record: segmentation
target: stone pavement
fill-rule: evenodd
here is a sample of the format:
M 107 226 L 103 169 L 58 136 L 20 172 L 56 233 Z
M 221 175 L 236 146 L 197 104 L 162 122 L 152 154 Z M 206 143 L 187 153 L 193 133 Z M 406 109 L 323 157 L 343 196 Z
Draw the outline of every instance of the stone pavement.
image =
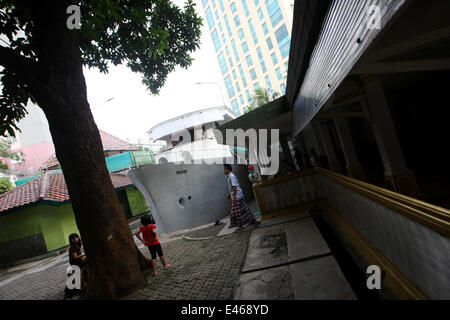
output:
M 150 276 L 148 280 L 149 286 L 136 294 L 134 299 L 232 299 L 234 294 L 233 290 L 242 268 L 246 253 L 248 241 L 252 228 L 222 237 L 215 237 L 227 224 L 217 225 L 212 224 L 159 236 L 167 261 L 174 266 L 165 272 L 158 261 L 159 276 L 155 277 Z M 0 300 L 56 300 L 63 299 L 68 263 L 68 255 L 65 253 L 57 256 L 9 268 L 0 269 Z M 143 254 L 150 258 L 148 250 L 135 238 L 135 240 Z
M 248 299 L 253 300 L 276 299 L 355 299 L 355 295 L 342 274 L 340 268 L 307 211 L 294 214 L 263 221 L 257 226 L 249 226 L 239 232 L 235 232 L 234 228 L 228 228 L 228 223 L 217 226 L 212 224 L 189 230 L 184 230 L 159 236 L 166 259 L 173 266 L 168 270 L 162 270 L 162 264 L 158 261 L 158 275 L 154 277 L 150 275 L 146 278 L 148 286 L 128 298 L 137 300 L 156 299 L 188 299 L 197 300 Z M 67 253 L 58 256 L 6 269 L 0 269 L 0 299 L 63 299 L 68 261 Z M 145 256 L 150 257 L 149 251 L 135 238 L 136 243 Z
M 288 300 L 292 299 L 299 300 L 317 300 L 328 299 L 347 300 L 356 299 L 354 292 L 348 283 L 335 259 L 308 212 L 300 212 L 289 215 L 263 221 L 257 229 L 252 232 L 249 243 L 246 259 L 234 298 L 235 300 L 247 299 L 254 300 L 275 299 Z

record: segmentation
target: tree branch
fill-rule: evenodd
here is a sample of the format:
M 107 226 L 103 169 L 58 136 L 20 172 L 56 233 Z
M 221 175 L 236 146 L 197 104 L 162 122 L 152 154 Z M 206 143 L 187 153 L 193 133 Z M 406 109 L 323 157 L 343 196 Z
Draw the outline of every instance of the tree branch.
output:
M 38 67 L 37 62 L 32 61 L 31 59 L 20 55 L 16 53 L 13 49 L 2 46 L 0 46 L 0 65 L 10 70 L 16 74 L 19 79 L 25 82 L 28 86 L 35 87 L 39 82 L 38 71 Z

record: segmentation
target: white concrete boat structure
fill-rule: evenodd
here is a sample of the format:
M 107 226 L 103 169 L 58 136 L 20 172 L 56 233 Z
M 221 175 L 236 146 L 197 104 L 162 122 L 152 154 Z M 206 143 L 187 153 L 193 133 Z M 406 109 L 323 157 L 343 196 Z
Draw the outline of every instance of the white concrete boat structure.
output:
M 232 163 L 233 171 L 238 177 L 246 199 L 249 200 L 254 197 L 248 175 L 247 165 L 236 157 L 232 147 L 218 143 L 222 140 L 214 129 L 220 125 L 237 117 L 232 111 L 224 106 L 199 110 L 163 122 L 155 126 L 148 131 L 150 139 L 154 141 L 165 141 L 166 145 L 155 157 L 156 164 L 150 164 L 133 169 L 128 172 L 129 177 L 144 196 L 156 221 L 160 234 L 194 227 L 217 221 L 229 215 L 231 203 L 227 198 L 228 193 L 225 176 L 223 170 L 223 163 Z

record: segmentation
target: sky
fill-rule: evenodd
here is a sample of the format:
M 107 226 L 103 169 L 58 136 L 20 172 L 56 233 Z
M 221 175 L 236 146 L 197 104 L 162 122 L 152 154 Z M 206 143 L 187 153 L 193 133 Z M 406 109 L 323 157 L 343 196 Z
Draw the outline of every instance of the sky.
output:
M 221 93 L 217 84 L 208 84 L 196 85 L 195 82 L 217 82 L 221 88 L 226 105 L 230 108 L 215 51 L 202 10 L 201 1 L 197 0 L 197 12 L 204 20 L 200 48 L 192 54 L 194 60 L 191 66 L 187 69 L 178 68 L 169 75 L 165 84 L 158 96 L 151 95 L 141 81 L 141 76 L 133 72 L 124 65 L 115 67 L 111 66 L 108 74 L 102 74 L 96 69 L 83 69 L 87 87 L 88 98 L 94 118 L 99 128 L 120 138 L 135 143 L 139 142 L 147 144 L 149 140 L 146 132 L 158 123 L 180 115 L 204 108 L 224 105 Z M 185 2 L 176 0 L 176 5 Z M 112 97 L 112 101 L 104 102 Z

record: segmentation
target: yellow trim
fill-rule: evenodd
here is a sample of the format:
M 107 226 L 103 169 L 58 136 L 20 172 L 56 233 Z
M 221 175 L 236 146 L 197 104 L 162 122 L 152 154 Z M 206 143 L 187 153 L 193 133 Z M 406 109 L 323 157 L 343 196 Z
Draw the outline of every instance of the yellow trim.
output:
M 302 171 L 293 173 L 293 174 L 277 177 L 269 180 L 265 180 L 261 182 L 256 186 L 260 187 L 263 187 L 274 184 L 291 180 L 304 176 L 312 175 L 316 172 L 313 170 L 308 170 L 306 171 Z
M 380 269 L 385 271 L 385 276 L 381 283 L 382 291 L 385 287 L 388 293 L 396 299 L 406 300 L 425 300 L 429 298 L 414 284 L 407 278 L 399 268 L 395 265 L 378 249 L 354 227 L 352 226 L 350 222 L 327 203 L 323 202 L 321 206 L 327 219 L 333 223 L 337 230 L 340 237 L 346 241 L 368 265 L 378 265 Z
M 357 192 L 395 211 L 416 221 L 445 236 L 450 238 L 450 210 L 429 204 L 419 200 L 382 188 L 330 171 L 320 168 L 316 168 L 317 172 L 348 188 Z

